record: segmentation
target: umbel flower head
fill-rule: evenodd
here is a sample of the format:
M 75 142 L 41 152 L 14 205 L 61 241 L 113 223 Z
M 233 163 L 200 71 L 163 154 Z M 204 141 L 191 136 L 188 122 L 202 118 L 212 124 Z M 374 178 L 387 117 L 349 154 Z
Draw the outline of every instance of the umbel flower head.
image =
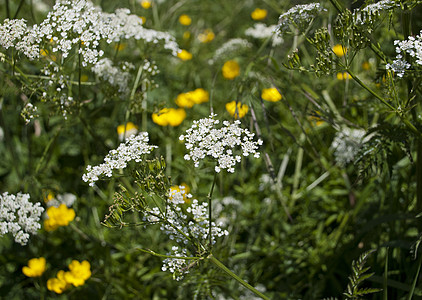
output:
M 39 258 L 33 258 L 28 261 L 28 266 L 24 266 L 22 269 L 23 274 L 27 276 L 28 277 L 39 277 L 45 272 L 46 268 L 46 260 L 43 256 Z
M 200 161 L 206 157 L 213 158 L 216 162 L 215 171 L 218 172 L 225 168 L 228 172 L 234 173 L 234 166 L 241 161 L 241 157 L 251 154 L 258 158 L 260 154 L 257 150 L 259 145 L 262 145 L 262 140 L 258 139 L 257 142 L 253 140 L 254 134 L 250 133 L 248 129 L 244 129 L 239 126 L 241 123 L 238 119 L 232 123 L 224 120 L 222 128 L 216 128 L 220 121 L 215 119 L 216 115 L 212 113 L 209 117 L 195 121 L 191 128 L 187 130 L 185 135 L 181 135 L 178 139 L 185 141 L 185 145 L 189 153 L 184 156 L 185 160 L 192 160 L 197 168 Z M 241 152 L 236 155 L 235 152 Z
M 142 132 L 137 135 L 130 136 L 125 142 L 120 144 L 118 148 L 110 151 L 105 158 L 103 163 L 97 166 L 88 165 L 86 169 L 88 171 L 81 177 L 85 182 L 89 182 L 89 186 L 94 186 L 95 182 L 102 176 L 111 177 L 114 169 L 122 169 L 126 168 L 128 163 L 133 160 L 136 162 L 141 162 L 143 154 L 148 154 L 158 146 L 148 145 L 149 138 L 147 132 Z
M 30 196 L 27 194 L 18 193 L 17 195 L 9 195 L 7 192 L 0 195 L 0 237 L 10 232 L 14 237 L 16 243 L 19 243 L 25 246 L 29 239 L 29 234 L 36 234 L 37 230 L 42 226 L 39 223 L 41 213 L 45 210 L 39 203 L 34 204 L 29 202 Z

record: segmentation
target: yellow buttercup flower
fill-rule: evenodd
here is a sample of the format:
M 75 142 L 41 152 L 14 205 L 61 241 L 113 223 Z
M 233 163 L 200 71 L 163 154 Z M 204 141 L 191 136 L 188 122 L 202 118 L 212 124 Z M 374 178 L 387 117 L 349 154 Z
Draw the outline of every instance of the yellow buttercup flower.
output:
M 141 6 L 145 9 L 149 9 L 151 6 L 151 1 L 149 0 L 142 0 L 140 4 L 141 4 Z
M 205 29 L 203 32 L 198 35 L 198 40 L 203 43 L 207 43 L 212 41 L 215 37 L 215 35 L 213 31 L 209 29 Z
M 276 102 L 281 100 L 282 98 L 282 96 L 277 89 L 273 87 L 274 88 L 263 89 L 261 94 L 261 98 L 264 100 L 272 102 Z
M 239 102 L 238 101 L 236 105 L 236 101 L 232 101 L 226 104 L 226 109 L 229 113 L 230 115 L 235 117 L 235 119 L 244 117 L 247 113 L 249 109 L 247 105 L 246 104 L 242 104 Z
M 251 13 L 251 18 L 254 20 L 262 20 L 262 19 L 266 18 L 267 14 L 267 10 L 263 9 L 257 8 Z
M 169 125 L 174 127 L 180 125 L 185 118 L 186 118 L 186 114 L 185 110 L 181 108 L 177 109 L 169 108 L 164 108 L 159 111 L 159 113 L 154 113 L 152 114 L 152 118 L 153 122 L 161 126 L 167 126 Z
M 48 50 L 42 49 L 40 49 L 40 55 L 43 56 L 47 56 L 48 54 Z
M 144 16 L 140 16 L 138 17 L 142 20 L 142 24 L 145 24 L 146 22 L 146 18 Z
M 342 45 L 338 44 L 336 45 L 332 48 L 332 49 L 335 55 L 339 57 L 343 57 L 347 51 L 347 49 Z
M 121 141 L 125 139 L 133 134 L 136 134 L 138 131 L 138 126 L 131 122 L 127 122 L 126 124 L 122 124 L 117 127 L 117 131 L 119 138 Z
M 69 223 L 74 220 L 75 216 L 75 211 L 71 208 L 67 208 L 66 204 L 62 204 L 58 207 L 56 207 L 52 206 L 47 209 L 47 214 L 49 218 L 45 220 L 44 221 L 44 226 L 46 231 L 51 231 L 56 229 L 61 226 L 68 226 Z
M 191 35 L 190 31 L 185 31 L 183 34 L 183 39 L 188 40 L 191 36 Z
M 182 14 L 179 18 L 179 23 L 185 26 L 189 26 L 190 25 L 192 21 L 190 17 L 188 15 L 184 14 Z
M 23 274 L 27 276 L 28 277 L 39 277 L 45 272 L 46 268 L 46 261 L 44 257 L 39 257 L 41 258 L 34 258 L 29 260 L 28 262 L 28 266 L 24 266 L 22 269 Z
M 192 91 L 186 93 L 182 93 L 178 95 L 175 101 L 176 103 L 179 107 L 190 108 L 195 104 L 200 104 L 204 102 L 208 102 L 209 100 L 209 93 L 203 89 L 199 88 Z
M 226 62 L 225 62 L 222 68 L 222 73 L 224 78 L 231 80 L 232 80 L 238 76 L 239 76 L 240 72 L 240 68 L 239 64 L 235 61 L 234 60 L 230 60 Z
M 62 270 L 61 270 L 57 273 L 57 277 L 55 278 L 50 278 L 47 282 L 47 289 L 51 291 L 53 291 L 58 294 L 60 294 L 64 291 L 70 287 L 70 285 L 65 279 L 65 272 Z
M 54 193 L 50 192 L 48 192 L 47 196 L 44 196 L 44 202 L 47 203 L 52 200 L 56 198 L 55 197 Z
M 90 263 L 89 262 L 85 260 L 81 262 L 77 261 L 78 260 L 73 260 L 68 266 L 70 271 L 65 273 L 64 276 L 66 282 L 71 284 L 75 286 L 75 287 L 83 285 L 87 279 L 91 277 Z
M 191 60 L 192 58 L 192 54 L 186 50 L 182 49 L 177 55 L 180 59 L 184 61 Z
M 341 73 L 337 73 L 336 76 L 338 80 L 345 80 L 350 78 L 350 77 L 349 73 L 345 72 L 343 73 L 339 72 Z
M 367 71 L 368 70 L 370 70 L 371 66 L 369 62 L 367 61 L 366 61 L 362 63 L 362 68 Z

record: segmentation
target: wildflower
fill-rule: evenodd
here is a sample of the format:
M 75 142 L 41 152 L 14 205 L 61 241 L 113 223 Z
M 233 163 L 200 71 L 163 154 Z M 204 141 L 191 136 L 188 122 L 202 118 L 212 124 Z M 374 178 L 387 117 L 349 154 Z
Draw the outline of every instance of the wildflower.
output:
M 238 38 L 234 38 L 236 39 L 231 39 L 226 42 L 220 47 L 215 51 L 214 59 L 212 60 L 218 60 L 220 57 L 232 55 L 242 50 L 247 49 L 252 47 L 251 43 L 244 39 Z
M 189 202 L 189 198 L 191 198 L 191 195 L 189 194 L 190 190 L 189 185 L 188 187 L 186 183 L 181 183 L 183 184 L 172 186 L 170 187 L 169 196 L 168 198 L 174 203 L 179 203 L 183 204 L 185 202 Z
M 235 61 L 234 60 L 230 60 L 226 62 L 225 62 L 222 68 L 222 73 L 224 78 L 231 80 L 232 80 L 238 76 L 239 76 L 240 72 L 240 68 L 239 64 Z
M 145 9 L 149 9 L 151 6 L 151 0 L 142 0 L 141 2 L 141 6 Z
M 243 156 L 248 156 L 252 153 L 256 158 L 261 155 L 255 150 L 258 149 L 258 145 L 263 145 L 261 140 L 253 141 L 254 134 L 240 127 L 241 122 L 237 120 L 232 123 L 223 120 L 223 126 L 217 130 L 216 126 L 220 122 L 214 119 L 215 114 L 206 118 L 195 121 L 191 128 L 187 130 L 185 135 L 180 136 L 178 140 L 185 141 L 185 145 L 189 153 L 184 156 L 184 160 L 193 160 L 195 167 L 199 167 L 199 161 L 203 159 L 207 156 L 216 160 L 217 164 L 214 169 L 217 173 L 224 169 L 232 173 L 234 172 L 234 166 L 241 161 L 241 155 L 234 154 L 235 151 L 241 151 Z
M 283 39 L 279 36 L 275 34 L 275 33 L 277 26 L 275 25 L 268 26 L 262 23 L 255 23 L 254 26 L 245 30 L 245 35 L 250 36 L 257 39 L 266 39 L 272 37 L 272 44 L 275 46 L 279 45 L 283 43 Z
M 192 55 L 191 53 L 184 49 L 182 49 L 177 55 L 181 60 L 185 61 L 190 60 L 192 59 Z
M 28 266 L 24 266 L 22 269 L 23 274 L 27 276 L 28 277 L 39 277 L 45 272 L 46 268 L 46 260 L 43 256 L 39 258 L 33 258 L 28 261 Z
M 279 35 L 283 33 L 289 29 L 292 24 L 300 29 L 308 27 L 310 22 L 321 12 L 327 10 L 322 7 L 320 3 L 311 3 L 309 4 L 297 5 L 288 10 L 285 14 L 280 15 L 279 20 L 276 31 Z
M 274 88 L 263 89 L 261 94 L 261 98 L 264 100 L 272 102 L 276 102 L 281 100 L 282 98 L 282 96 L 277 89 L 273 87 Z
M 251 14 L 251 18 L 254 20 L 261 20 L 266 18 L 267 14 L 267 10 L 258 8 L 256 8 Z
M 0 195 L 0 237 L 10 232 L 14 236 L 15 242 L 25 246 L 29 239 L 29 234 L 36 234 L 37 230 L 42 226 L 39 223 L 41 213 L 45 210 L 39 203 L 32 204 L 34 203 L 29 202 L 30 197 L 29 194 L 23 194 L 19 193 L 16 195 L 9 195 L 7 192 Z
M 336 74 L 337 79 L 340 80 L 345 80 L 350 78 L 350 74 L 346 72 L 340 73 L 342 72 L 340 72 Z
M 76 200 L 76 196 L 74 194 L 68 193 L 64 193 L 66 194 L 61 194 L 56 197 L 50 198 L 46 204 L 49 207 L 53 206 L 57 208 L 62 204 L 64 204 L 68 207 L 71 207 Z M 49 193 L 48 197 L 50 197 L 51 193 Z
M 146 23 L 146 17 L 142 16 L 139 16 L 140 20 L 141 18 L 142 24 L 144 24 Z
M 128 63 L 123 63 L 121 68 L 114 66 L 112 60 L 108 59 L 109 58 L 105 58 L 98 61 L 91 69 L 94 73 L 102 79 L 108 82 L 110 85 L 118 87 L 118 92 L 125 95 L 129 91 L 128 87 L 128 83 L 130 76 L 129 72 L 122 70 L 123 68 L 128 69 L 134 68 Z
M 347 49 L 342 45 L 338 44 L 336 45 L 332 48 L 332 49 L 335 55 L 339 57 L 343 57 L 347 51 Z
M 336 133 L 335 137 L 332 142 L 331 147 L 334 151 L 334 155 L 336 160 L 340 166 L 344 166 L 348 163 L 354 160 L 360 149 L 365 141 L 364 142 L 365 131 L 360 129 L 356 129 L 344 128 L 343 130 Z
M 235 119 L 239 118 L 243 118 L 247 113 L 249 108 L 248 107 L 246 104 L 241 104 L 240 102 L 232 101 L 228 103 L 226 103 L 226 109 L 229 113 L 230 115 L 235 117 Z
M 138 126 L 131 122 L 126 122 L 128 123 L 120 125 L 117 127 L 117 131 L 119 138 L 119 140 L 122 141 L 132 135 L 137 134 L 138 130 Z
M 47 196 L 44 196 L 44 202 L 47 204 L 51 201 L 55 199 L 55 197 L 54 193 L 50 191 L 51 192 L 48 192 Z
M 59 294 L 63 293 L 64 291 L 70 287 L 70 285 L 65 279 L 65 271 L 61 270 L 57 273 L 57 277 L 48 279 L 47 284 L 47 289 L 56 293 Z
M 208 43 L 212 41 L 215 37 L 215 35 L 213 31 L 209 29 L 205 29 L 203 32 L 198 35 L 198 40 L 202 43 Z
M 369 62 L 367 61 L 366 61 L 362 63 L 362 69 L 366 70 L 366 71 L 370 70 L 371 66 Z
M 179 107 L 184 107 L 191 108 L 194 104 L 198 104 L 209 101 L 209 93 L 203 89 L 199 88 L 192 91 L 186 93 L 182 93 L 177 96 L 176 103 Z
M 179 18 L 179 23 L 185 26 L 189 26 L 190 25 L 192 21 L 190 17 L 188 15 L 184 14 L 182 14 Z
M 65 204 L 62 204 L 58 207 L 52 206 L 47 209 L 47 213 L 48 219 L 44 220 L 44 224 L 45 230 L 50 231 L 52 231 L 56 229 L 61 226 L 68 226 L 69 223 L 74 220 L 75 216 L 75 212 L 72 208 L 68 208 Z
M 81 262 L 77 261 L 78 260 L 73 260 L 68 266 L 70 271 L 69 272 L 65 272 L 64 277 L 64 278 L 68 284 L 69 283 L 75 286 L 75 287 L 83 285 L 87 279 L 91 277 L 90 263 L 89 262 L 85 260 Z
M 158 146 L 148 145 L 149 138 L 147 132 L 142 132 L 137 135 L 133 135 L 127 138 L 125 142 L 120 144 L 118 148 L 110 151 L 105 158 L 104 163 L 93 167 L 89 164 L 86 169 L 87 172 L 81 177 L 85 182 L 89 182 L 89 186 L 94 186 L 95 182 L 103 175 L 111 178 L 113 169 L 123 169 L 127 167 L 128 162 L 133 160 L 138 163 L 142 161 L 142 156 L 149 153 Z
M 187 40 L 190 39 L 191 35 L 190 31 L 185 31 L 183 34 L 183 39 Z
M 158 113 L 154 113 L 152 114 L 152 118 L 153 122 L 161 126 L 165 126 L 169 125 L 175 127 L 175 126 L 179 126 L 186 117 L 186 113 L 184 109 L 180 108 L 179 109 L 167 108 L 162 108 Z

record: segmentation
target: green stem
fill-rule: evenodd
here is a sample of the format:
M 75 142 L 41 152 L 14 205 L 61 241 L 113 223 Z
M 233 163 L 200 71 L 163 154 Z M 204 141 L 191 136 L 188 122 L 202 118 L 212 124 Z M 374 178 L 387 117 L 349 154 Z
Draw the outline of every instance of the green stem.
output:
M 208 199 L 209 215 L 209 234 L 208 232 L 209 240 L 209 249 L 213 248 L 212 247 L 212 196 L 216 181 L 217 177 L 217 172 L 214 172 L 214 177 L 210 192 L 208 195 Z
M 16 18 L 25 0 L 21 0 L 18 7 L 16 12 L 14 16 L 13 15 L 13 19 L 17 19 Z
M 147 249 L 138 248 L 137 250 L 141 251 L 142 252 L 150 254 L 158 257 L 167 258 L 181 259 L 190 260 L 200 260 L 204 258 L 199 257 L 183 257 L 177 256 L 165 255 L 157 253 L 151 250 Z
M 267 300 L 271 300 L 269 298 L 260 292 L 252 286 L 238 276 L 230 270 L 222 263 L 217 259 L 213 256 L 211 255 L 207 258 L 214 264 L 228 275 L 237 281 L 245 287 L 263 299 Z

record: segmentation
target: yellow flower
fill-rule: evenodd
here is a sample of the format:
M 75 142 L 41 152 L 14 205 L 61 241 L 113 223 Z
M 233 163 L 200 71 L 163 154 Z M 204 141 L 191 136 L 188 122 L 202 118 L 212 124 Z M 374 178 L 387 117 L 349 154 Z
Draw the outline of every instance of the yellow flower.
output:
M 230 61 L 225 62 L 222 68 L 222 73 L 224 78 L 231 80 L 237 77 L 240 73 L 240 69 L 239 65 L 236 61 L 232 60 L 228 60 Z
M 44 202 L 47 203 L 52 200 L 56 198 L 55 197 L 54 193 L 50 192 L 48 192 L 47 196 L 44 196 Z
M 226 104 L 226 109 L 229 113 L 230 115 L 235 117 L 235 119 L 244 117 L 247 114 L 248 110 L 248 106 L 245 104 L 241 104 L 239 101 L 236 105 L 236 101 L 233 101 Z
M 138 126 L 131 122 L 126 122 L 128 123 L 120 125 L 117 127 L 117 131 L 119 138 L 121 141 L 125 139 L 133 134 L 136 134 L 138 131 Z
M 185 31 L 183 34 L 183 39 L 188 40 L 191 36 L 191 35 L 190 31 Z
M 199 88 L 192 91 L 186 93 L 182 93 L 178 95 L 175 101 L 176 103 L 179 107 L 190 108 L 195 104 L 198 104 L 209 101 L 209 93 L 203 89 Z
M 371 66 L 369 62 L 367 61 L 366 61 L 362 63 L 362 68 L 367 71 L 368 70 L 370 70 Z
M 185 110 L 181 108 L 177 109 L 169 108 L 164 108 L 160 110 L 158 114 L 153 112 L 152 117 L 153 122 L 161 126 L 165 126 L 169 125 L 174 127 L 180 125 L 185 118 L 186 118 L 186 114 Z
M 64 275 L 64 279 L 65 279 L 67 283 L 73 284 L 75 287 L 83 285 L 87 279 L 91 277 L 90 263 L 89 262 L 85 260 L 80 263 L 79 261 L 75 260 L 73 260 L 68 266 L 70 271 L 65 273 Z
M 114 49 L 118 51 L 120 51 L 126 48 L 126 44 L 124 43 L 117 43 L 119 44 L 115 44 Z
M 266 18 L 267 14 L 267 10 L 263 9 L 257 8 L 251 13 L 251 18 L 254 20 L 262 20 L 262 19 Z
M 192 21 L 190 17 L 188 15 L 184 14 L 182 14 L 179 18 L 179 23 L 185 26 L 189 26 L 190 25 Z
M 262 91 L 261 98 L 264 100 L 272 102 L 276 102 L 281 100 L 282 98 L 282 96 L 276 88 L 269 88 L 267 89 L 263 89 Z
M 145 9 L 149 9 L 151 6 L 151 1 L 149 0 L 142 0 L 141 2 L 141 6 Z
M 40 55 L 46 57 L 44 56 L 48 56 L 48 50 L 42 49 L 40 49 Z
M 337 72 L 336 76 L 338 80 L 345 80 L 350 78 L 350 76 L 347 72 L 341 73 L 342 72 L 338 73 Z
M 62 204 L 58 207 L 56 207 L 52 206 L 47 209 L 47 214 L 49 218 L 45 220 L 44 219 L 44 224 L 45 230 L 50 231 L 54 230 L 61 226 L 67 226 L 75 217 L 75 212 L 73 209 L 69 208 L 64 204 Z
M 347 49 L 342 45 L 338 44 L 336 45 L 332 48 L 332 49 L 335 55 L 339 57 L 343 57 L 347 51 Z
M 57 274 L 57 278 L 50 278 L 47 282 L 47 289 L 51 291 L 53 291 L 58 294 L 60 294 L 64 291 L 70 287 L 70 285 L 65 279 L 65 272 L 62 270 L 60 270 Z
M 207 43 L 212 41 L 215 37 L 215 35 L 213 31 L 209 29 L 205 29 L 203 32 L 198 35 L 198 40 L 203 43 Z
M 192 58 L 192 54 L 186 50 L 182 49 L 177 55 L 180 59 L 184 61 L 191 60 Z
M 145 24 L 146 20 L 147 19 L 143 16 L 139 16 L 139 18 L 142 20 L 142 24 Z
M 28 266 L 24 266 L 22 269 L 23 274 L 27 276 L 28 277 L 39 277 L 45 272 L 46 268 L 46 261 L 44 257 L 39 257 L 41 258 L 34 258 L 29 260 L 28 262 Z

